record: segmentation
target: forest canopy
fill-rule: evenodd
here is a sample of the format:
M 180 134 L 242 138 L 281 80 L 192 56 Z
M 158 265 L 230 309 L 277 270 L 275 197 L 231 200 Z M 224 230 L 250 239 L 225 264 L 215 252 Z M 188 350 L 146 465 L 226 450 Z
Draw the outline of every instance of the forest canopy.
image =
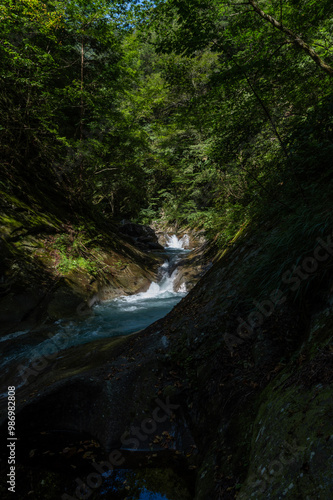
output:
M 94 213 L 109 220 L 127 218 L 146 223 L 159 219 L 195 228 L 202 228 L 222 245 L 229 241 L 244 223 L 271 213 L 287 213 L 312 203 L 330 189 L 332 179 L 333 117 L 333 3 L 328 0 L 244 0 L 222 1 L 172 0 L 149 2 L 78 1 L 4 0 L 0 8 L 0 130 L 1 192 L 48 208 L 50 198 L 69 212 Z

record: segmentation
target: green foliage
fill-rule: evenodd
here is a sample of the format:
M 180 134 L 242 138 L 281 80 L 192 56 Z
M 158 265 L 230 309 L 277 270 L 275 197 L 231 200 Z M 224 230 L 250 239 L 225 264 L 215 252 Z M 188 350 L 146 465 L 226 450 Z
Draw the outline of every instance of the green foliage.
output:
M 69 274 L 70 272 L 78 270 L 78 268 L 85 271 L 90 274 L 94 275 L 97 272 L 98 268 L 95 262 L 92 261 L 80 256 L 76 258 L 62 254 L 61 255 L 61 259 L 57 267 L 59 271 L 63 274 Z
M 231 3 L 221 1 L 193 3 L 180 0 L 170 0 L 166 2 L 158 2 L 148 17 L 142 38 L 149 41 L 159 55 L 154 71 L 160 71 L 166 83 L 165 95 L 147 129 L 150 135 L 155 162 L 147 167 L 150 175 L 150 207 L 161 207 L 160 213 L 169 221 L 205 228 L 209 237 L 216 238 L 222 246 L 235 235 L 239 227 L 250 219 L 262 218 L 263 214 L 286 213 L 294 211 L 294 198 L 298 197 L 309 205 L 316 189 L 326 189 L 324 184 L 332 177 L 331 154 L 333 142 L 331 116 L 333 99 L 330 78 L 323 73 L 305 51 L 297 50 L 283 32 L 275 29 L 255 12 L 250 2 L 235 1 Z M 333 29 L 331 21 L 332 5 L 324 0 L 320 2 L 283 2 L 269 1 L 259 6 L 295 33 L 301 35 L 306 43 L 311 44 L 327 64 L 332 64 Z
M 148 224 L 152 222 L 153 220 L 158 218 L 158 211 L 151 206 L 150 206 L 147 208 L 141 209 L 139 213 L 138 218 L 137 220 L 143 223 L 144 224 Z
M 71 210 L 77 212 L 91 210 L 97 205 L 101 214 L 132 216 L 139 208 L 144 190 L 144 179 L 139 165 L 147 150 L 145 134 L 137 125 L 135 115 L 128 113 L 125 104 L 130 91 L 136 83 L 136 76 L 127 64 L 127 60 L 135 58 L 134 54 L 124 54 L 128 32 L 126 26 L 128 15 L 127 2 L 109 3 L 103 0 L 71 2 L 50 2 L 43 4 L 38 0 L 15 2 L 6 0 L 1 7 L 0 40 L 0 99 L 2 140 L 0 146 L 1 181 L 3 189 L 20 197 L 37 197 L 45 207 L 52 198 L 56 205 L 70 205 Z
M 98 241 L 101 237 L 96 237 L 92 238 L 88 236 L 86 226 L 81 225 L 68 231 L 68 232 L 57 235 L 54 240 L 53 247 L 58 253 L 60 260 L 57 265 L 58 270 L 63 274 L 67 274 L 78 269 L 79 268 L 93 275 L 97 273 L 99 267 L 97 262 L 92 253 L 92 247 L 94 252 L 98 251 Z
M 331 78 L 295 41 L 258 14 L 250 1 L 198 1 L 172 0 L 152 2 L 56 1 L 25 0 L 20 2 L 5 0 L 0 8 L 0 125 L 3 138 L 0 144 L 1 190 L 28 203 L 32 200 L 51 213 L 67 212 L 69 221 L 76 215 L 99 220 L 130 218 L 146 223 L 158 219 L 206 230 L 208 236 L 223 247 L 247 221 L 295 211 L 295 196 L 310 206 L 317 190 L 325 190 L 332 178 L 333 126 L 332 120 L 333 100 Z M 333 4 L 327 0 L 282 2 L 268 0 L 257 5 L 309 45 L 327 65 L 333 65 Z M 75 258 L 84 257 L 79 237 L 72 242 Z M 58 241 L 59 249 L 68 260 L 67 245 Z

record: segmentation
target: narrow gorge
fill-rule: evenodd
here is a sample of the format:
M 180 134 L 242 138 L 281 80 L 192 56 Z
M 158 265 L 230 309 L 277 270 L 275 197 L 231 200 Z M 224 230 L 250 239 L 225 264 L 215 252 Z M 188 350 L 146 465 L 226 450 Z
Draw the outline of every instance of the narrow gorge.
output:
M 329 0 L 112 0 L 3 0 L 0 6 L 0 496 L 4 500 L 331 500 L 333 488 L 333 167 L 333 2 Z

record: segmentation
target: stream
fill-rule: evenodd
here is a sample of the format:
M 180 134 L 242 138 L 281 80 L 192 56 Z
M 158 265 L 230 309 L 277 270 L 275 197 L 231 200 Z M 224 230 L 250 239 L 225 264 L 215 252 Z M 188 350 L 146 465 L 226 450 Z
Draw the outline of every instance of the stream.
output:
M 174 282 L 178 272 L 177 265 L 180 259 L 190 251 L 185 249 L 188 244 L 187 234 L 180 239 L 173 235 L 168 237 L 166 246 L 164 250 L 165 261 L 158 271 L 158 282 L 152 282 L 148 290 L 133 295 L 121 296 L 112 300 L 102 302 L 94 306 L 92 315 L 86 316 L 72 320 L 60 320 L 50 327 L 34 332 L 27 330 L 15 332 L 0 338 L 1 357 L 0 368 L 3 374 L 17 371 L 16 367 L 20 365 L 26 365 L 43 356 L 53 352 L 58 352 L 57 358 L 61 357 L 61 351 L 70 347 L 77 346 L 101 339 L 131 334 L 145 328 L 167 314 L 187 293 L 185 283 L 178 291 L 174 291 Z M 1 390 L 0 399 L 7 394 Z M 18 382 L 17 388 L 21 387 Z

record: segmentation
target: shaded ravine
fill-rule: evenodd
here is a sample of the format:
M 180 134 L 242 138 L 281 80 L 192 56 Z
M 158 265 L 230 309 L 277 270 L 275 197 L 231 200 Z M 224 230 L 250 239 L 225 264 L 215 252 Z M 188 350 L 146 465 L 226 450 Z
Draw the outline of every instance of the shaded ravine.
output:
M 33 466 L 36 498 L 40 482 L 51 481 L 51 487 L 58 494 L 62 492 L 71 495 L 76 491 L 73 485 L 78 473 L 83 478 L 94 470 L 91 461 L 102 462 L 106 460 L 110 450 L 117 446 L 125 461 L 123 468 L 117 468 L 111 476 L 103 474 L 102 487 L 96 491 L 97 498 L 104 495 L 109 498 L 127 498 L 130 490 L 131 498 L 162 500 L 188 499 L 192 497 L 193 471 L 184 466 L 185 454 L 178 455 L 182 449 L 191 452 L 193 444 L 181 413 L 174 418 L 167 414 L 165 418 L 156 420 L 156 428 L 152 434 L 147 431 L 147 435 L 134 450 L 119 438 L 126 429 L 131 429 L 131 423 L 142 425 L 154 412 L 154 405 L 150 410 L 148 406 L 159 378 L 155 373 L 164 369 L 155 356 L 156 349 L 164 339 L 144 340 L 149 348 L 135 349 L 137 359 L 132 363 L 129 334 L 142 328 L 167 314 L 186 294 L 184 288 L 174 292 L 173 286 L 177 271 L 177 263 L 186 252 L 182 247 L 182 242 L 172 237 L 165 251 L 166 260 L 160 269 L 158 282 L 152 283 L 147 291 L 132 296 L 122 297 L 95 307 L 95 316 L 65 323 L 79 329 L 80 335 L 69 335 L 67 343 L 53 361 L 35 377 L 30 378 L 27 385 L 16 392 L 21 406 L 16 418 L 19 434 L 18 458 L 19 462 L 18 475 L 23 481 Z M 95 357 L 96 345 L 100 345 L 105 362 L 96 362 L 108 375 L 100 380 L 96 379 L 96 369 L 89 366 L 89 356 Z M 12 341 L 17 342 L 27 334 L 16 332 Z M 108 342 L 116 344 L 107 353 L 102 346 Z M 149 373 L 152 379 L 147 387 L 145 381 Z M 107 335 L 107 324 L 114 327 Z M 82 355 L 84 348 L 89 354 L 88 358 Z M 5 377 L 13 383 L 9 372 Z M 64 327 L 61 321 L 54 328 Z M 112 357 L 117 361 L 110 366 Z M 116 376 L 112 375 L 114 370 L 120 373 Z M 155 436 L 160 436 L 163 441 L 156 440 Z M 117 351 L 118 339 L 120 343 L 118 356 Z M 17 362 L 13 364 L 17 373 Z M 80 364 L 76 372 L 75 363 Z M 144 408 L 141 400 L 146 400 Z M 117 320 L 118 328 L 113 326 Z M 23 489 L 20 493 L 25 498 Z
M 127 335 L 145 328 L 167 314 L 187 293 L 185 284 L 181 285 L 178 290 L 174 290 L 176 277 L 178 273 L 177 263 L 191 251 L 185 248 L 188 244 L 188 239 L 186 235 L 179 240 L 175 234 L 167 238 L 167 244 L 162 255 L 166 259 L 158 273 L 158 281 L 151 283 L 147 291 L 102 302 L 94 306 L 92 315 L 79 317 L 72 320 L 60 320 L 47 328 L 42 328 L 35 331 L 25 330 L 16 332 L 0 338 L 2 354 L 0 364 L 1 372 L 19 388 L 22 384 L 23 379 L 20 374 L 24 368 L 39 362 L 41 358 L 57 352 L 57 358 L 66 349 L 103 339 Z M 6 379 L 0 390 L 0 398 L 6 397 Z

